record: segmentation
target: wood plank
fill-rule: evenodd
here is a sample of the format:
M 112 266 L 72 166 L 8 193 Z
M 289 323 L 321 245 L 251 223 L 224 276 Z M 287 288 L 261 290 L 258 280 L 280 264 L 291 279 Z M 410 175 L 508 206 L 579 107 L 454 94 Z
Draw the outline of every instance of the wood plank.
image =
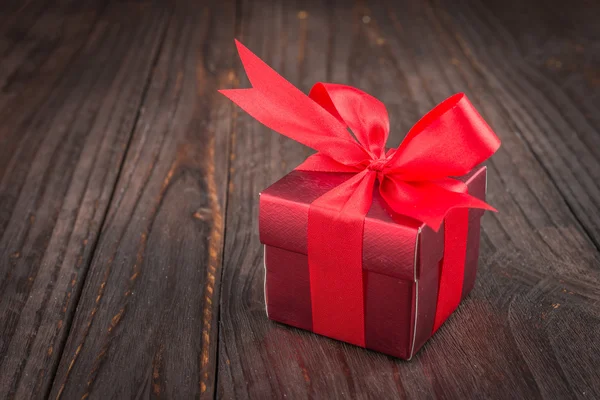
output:
M 172 9 L 165 38 L 115 192 L 94 256 L 50 396 L 56 398 L 134 398 L 156 396 L 171 398 L 213 397 L 216 362 L 218 284 L 220 275 L 226 184 L 228 171 L 231 104 L 216 91 L 228 82 L 234 55 L 235 8 L 231 1 L 222 1 L 209 6 L 196 2 L 181 2 Z
M 0 279 L 0 397 L 35 398 L 46 396 L 49 391 L 89 264 L 116 180 L 159 41 L 163 17 L 160 8 L 128 3 L 111 5 L 104 11 L 101 3 L 63 2 L 50 8 L 53 12 L 43 12 L 24 34 L 24 39 L 7 51 L 8 57 L 0 74 L 3 89 L 0 96 L 2 125 L 0 131 Z M 125 17 L 135 13 L 139 18 L 134 22 Z
M 564 145 L 584 140 L 569 138 L 547 124 L 559 127 L 586 123 L 575 113 L 561 114 L 555 105 L 570 102 L 572 110 L 585 109 L 555 85 L 541 96 L 538 82 L 531 84 L 531 74 L 544 74 L 506 43 L 504 35 L 488 33 L 488 19 L 471 10 L 479 5 L 457 6 L 454 2 L 432 5 L 418 3 L 382 6 L 338 3 L 328 6 L 315 2 L 298 6 L 289 3 L 243 2 L 241 12 L 241 39 L 255 52 L 305 91 L 311 81 L 328 80 L 353 84 L 380 98 L 387 104 L 392 121 L 391 145 L 397 145 L 407 130 L 423 113 L 454 92 L 464 90 L 503 140 L 503 147 L 489 163 L 488 199 L 501 212 L 484 216 L 479 276 L 473 293 L 412 362 L 404 362 L 268 321 L 264 313 L 262 251 L 258 238 L 257 219 L 258 192 L 293 168 L 307 154 L 303 148 L 269 131 L 243 113 L 236 114 L 227 213 L 221 304 L 218 393 L 221 398 L 436 398 L 571 398 L 600 396 L 600 379 L 596 366 L 600 364 L 600 257 L 592 239 L 598 219 L 591 188 L 575 181 L 577 203 L 566 196 L 566 183 L 577 173 L 588 183 L 592 173 L 586 172 L 584 161 L 594 167 L 599 159 L 589 147 L 578 160 L 579 150 L 563 153 L 563 164 L 551 164 Z M 520 21 L 534 26 L 551 11 L 542 6 Z M 241 88 L 249 85 L 238 63 Z M 593 140 L 596 130 L 588 128 L 585 140 Z M 497 21 L 494 29 L 516 30 Z M 533 147 L 532 142 L 541 140 L 545 147 Z M 553 41 L 549 31 L 541 40 Z M 558 171 L 566 163 L 573 169 Z M 533 118 L 518 109 L 520 104 Z

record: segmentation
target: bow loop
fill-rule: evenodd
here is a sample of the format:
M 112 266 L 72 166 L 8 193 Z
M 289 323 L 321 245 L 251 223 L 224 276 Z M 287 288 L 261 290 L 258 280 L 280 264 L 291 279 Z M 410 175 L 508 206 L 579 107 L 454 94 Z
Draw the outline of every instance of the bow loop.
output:
M 360 144 L 369 151 L 373 158 L 381 158 L 385 152 L 385 146 L 389 133 L 389 120 L 387 110 L 383 103 L 374 97 L 360 90 L 350 86 L 330 83 L 316 83 L 308 95 L 351 130 Z
M 416 123 L 394 154 L 389 164 L 390 169 L 389 173 L 404 181 L 428 181 L 453 176 L 460 176 L 466 174 L 476 166 L 491 156 L 500 147 L 500 142 L 492 130 L 463 93 L 459 93 L 449 98 L 437 106 Z

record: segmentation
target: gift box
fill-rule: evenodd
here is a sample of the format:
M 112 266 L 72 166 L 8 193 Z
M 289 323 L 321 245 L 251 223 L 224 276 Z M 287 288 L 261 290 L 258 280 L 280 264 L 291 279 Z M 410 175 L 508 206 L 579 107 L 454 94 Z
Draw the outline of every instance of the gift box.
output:
M 391 210 L 375 191 L 372 205 L 364 221 L 363 276 L 365 299 L 365 347 L 403 359 L 410 359 L 433 334 L 444 249 L 444 229 L 435 231 L 415 219 L 398 214 Z M 264 246 L 265 284 L 265 299 L 268 318 L 272 320 L 306 330 L 312 331 L 311 295 L 307 251 L 307 230 L 309 205 L 316 199 L 348 179 L 350 175 L 307 171 L 293 171 L 260 193 L 259 212 L 259 225 L 260 239 Z M 480 221 L 483 210 L 471 208 L 468 212 L 468 233 L 460 299 L 468 295 L 474 285 L 479 255 Z M 468 193 L 484 201 L 486 190 L 486 167 L 482 166 L 459 179 L 468 185 Z
M 293 171 L 264 191 L 260 197 L 259 229 L 261 242 L 265 245 L 265 289 L 267 313 L 270 319 L 408 360 L 446 320 L 472 288 L 476 273 L 479 244 L 479 221 L 484 210 L 495 210 L 485 202 L 486 169 L 480 165 L 500 147 L 500 141 L 463 93 L 453 95 L 435 107 L 414 125 L 398 148 L 385 148 L 390 128 L 386 107 L 379 100 L 356 88 L 339 84 L 317 83 L 307 96 L 284 79 L 237 41 L 238 52 L 253 88 L 220 91 L 264 125 L 317 151 Z

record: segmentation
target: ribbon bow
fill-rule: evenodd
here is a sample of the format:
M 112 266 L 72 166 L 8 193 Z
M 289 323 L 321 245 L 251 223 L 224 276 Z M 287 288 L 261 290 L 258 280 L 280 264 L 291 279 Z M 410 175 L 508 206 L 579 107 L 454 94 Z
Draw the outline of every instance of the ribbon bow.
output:
M 389 118 L 384 104 L 368 94 L 353 87 L 329 83 L 316 83 L 307 96 L 278 74 L 236 39 L 237 50 L 253 88 L 220 91 L 258 121 L 277 132 L 318 151 L 296 169 L 311 171 L 354 173 L 352 177 L 313 202 L 309 208 L 308 251 L 314 331 L 352 343 L 364 346 L 364 306 L 362 272 L 362 245 L 364 220 L 372 202 L 373 191 L 377 181 L 381 196 L 393 211 L 421 221 L 437 231 L 452 208 L 477 208 L 495 211 L 490 205 L 466 193 L 465 185 L 449 177 L 463 175 L 488 158 L 500 147 L 500 141 L 463 93 L 456 94 L 439 104 L 414 125 L 398 148 L 387 150 L 385 146 L 389 133 Z

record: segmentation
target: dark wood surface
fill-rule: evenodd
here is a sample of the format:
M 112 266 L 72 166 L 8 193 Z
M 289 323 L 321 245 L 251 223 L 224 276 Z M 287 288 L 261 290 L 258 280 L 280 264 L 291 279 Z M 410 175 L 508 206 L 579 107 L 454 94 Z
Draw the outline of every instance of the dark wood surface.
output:
M 541 0 L 386 2 L 228 0 L 201 2 L 43 0 L 0 4 L 0 398 L 257 398 L 498 398 L 600 398 L 600 24 L 600 6 L 591 1 L 547 2 Z M 383 100 L 391 117 L 390 146 L 396 146 L 413 123 L 438 102 L 455 92 L 465 91 L 504 143 L 489 163 L 488 200 L 501 212 L 483 217 L 479 276 L 472 294 L 412 361 L 406 362 L 268 321 L 264 312 L 262 251 L 257 232 L 258 192 L 297 166 L 311 151 L 264 128 L 216 92 L 217 88 L 249 87 L 234 49 L 235 36 L 305 92 L 318 80 L 352 84 Z

